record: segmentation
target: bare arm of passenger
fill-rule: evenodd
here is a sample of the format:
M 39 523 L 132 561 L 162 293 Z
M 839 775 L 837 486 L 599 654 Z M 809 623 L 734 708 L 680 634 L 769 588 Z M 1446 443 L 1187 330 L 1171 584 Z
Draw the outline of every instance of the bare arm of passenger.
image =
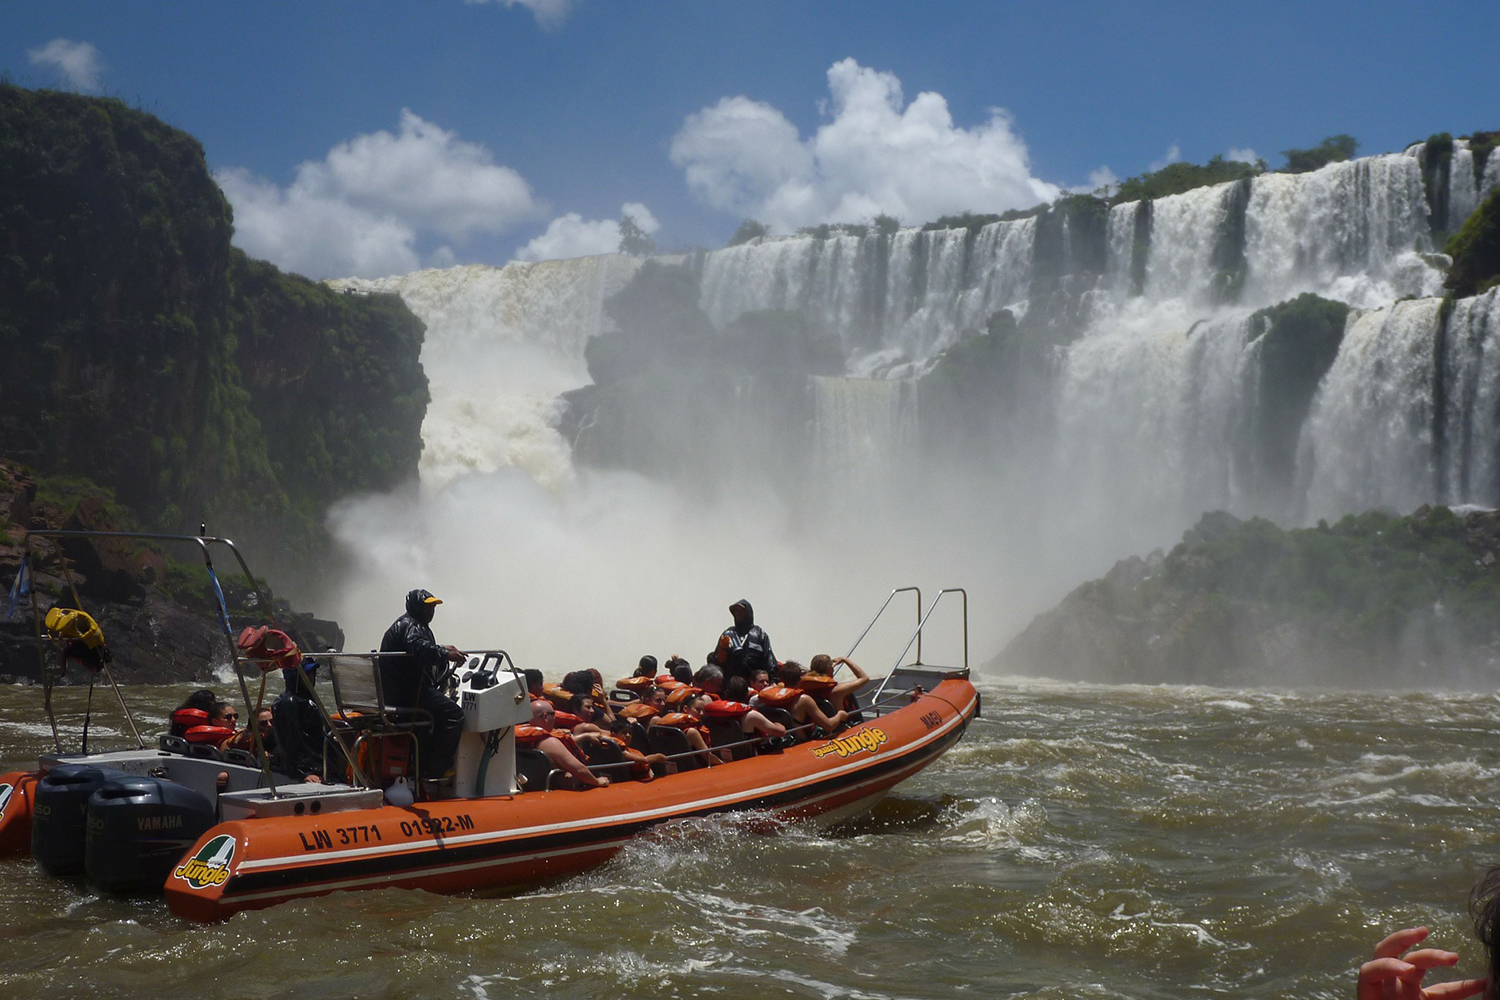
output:
M 825 730 L 831 732 L 835 730 L 847 720 L 848 713 L 844 711 L 835 712 L 832 717 L 825 715 L 810 695 L 803 694 L 794 705 L 793 716 L 801 723 L 813 722 Z
M 1425 927 L 1400 930 L 1383 939 L 1374 949 L 1374 958 L 1360 966 L 1357 982 L 1357 1000 L 1458 1000 L 1481 993 L 1485 986 L 1485 979 L 1460 980 L 1423 988 L 1422 981 L 1429 968 L 1454 966 L 1460 958 L 1456 953 L 1429 948 L 1412 951 L 1402 956 L 1402 952 L 1425 939 L 1430 931 Z
M 869 683 L 869 677 L 865 671 L 855 663 L 846 657 L 832 659 L 834 665 L 843 664 L 849 667 L 855 676 L 850 680 L 840 682 L 829 692 L 829 701 L 835 708 L 846 709 L 853 707 L 850 701 L 851 696 Z
M 708 766 L 716 766 L 722 762 L 719 757 L 709 751 L 708 745 L 701 732 L 696 727 L 683 730 L 689 745 L 692 749 L 704 752 Z
M 562 769 L 586 787 L 601 787 L 609 784 L 609 778 L 595 775 L 555 737 L 544 738 L 537 746 L 551 761 L 555 767 Z
M 759 711 L 751 710 L 742 718 L 742 732 L 746 734 L 757 734 L 774 737 L 784 736 L 786 732 L 785 726 L 771 721 Z

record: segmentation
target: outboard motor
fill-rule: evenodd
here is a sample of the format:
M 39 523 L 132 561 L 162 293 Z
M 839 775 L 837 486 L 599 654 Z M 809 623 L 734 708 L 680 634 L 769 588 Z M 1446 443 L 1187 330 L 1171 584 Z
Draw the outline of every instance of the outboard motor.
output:
M 85 854 L 87 809 L 91 795 L 111 779 L 125 776 L 123 772 L 85 764 L 63 764 L 52 768 L 38 783 L 34 793 L 31 838 L 32 854 L 43 870 L 53 875 L 75 875 L 85 872 Z
M 107 892 L 161 892 L 167 877 L 186 849 L 217 821 L 214 805 L 204 795 L 178 783 L 158 778 L 125 776 L 107 782 L 89 798 L 84 866 L 91 881 Z

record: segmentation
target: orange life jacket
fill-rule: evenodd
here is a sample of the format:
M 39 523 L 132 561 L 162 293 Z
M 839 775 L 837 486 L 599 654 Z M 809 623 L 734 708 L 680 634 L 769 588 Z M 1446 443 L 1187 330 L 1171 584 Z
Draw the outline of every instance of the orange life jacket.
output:
M 642 695 L 656 684 L 654 678 L 633 676 L 616 680 L 615 687 L 622 690 L 632 691 Z
M 649 719 L 660 714 L 660 710 L 654 706 L 644 702 L 637 701 L 628 704 L 618 710 L 616 714 L 621 718 L 639 720 Z
M 190 728 L 185 735 L 185 739 L 191 744 L 207 744 L 216 746 L 235 735 L 235 730 L 229 727 L 206 725 L 200 725 Z
M 808 673 L 802 676 L 797 685 L 799 689 L 816 697 L 828 694 L 838 683 L 832 676 Z
M 787 708 L 794 704 L 801 696 L 803 692 L 798 688 L 787 687 L 782 685 L 774 685 L 762 689 L 758 695 L 760 702 L 768 707 Z
M 582 718 L 570 712 L 559 710 L 555 712 L 555 726 L 557 730 L 565 731 L 569 731 L 584 721 Z
M 669 706 L 678 706 L 698 695 L 703 693 L 701 688 L 688 685 L 681 685 L 668 692 L 665 703 Z
M 713 700 L 706 706 L 705 713 L 708 718 L 718 720 L 741 720 L 752 710 L 747 703 L 719 700 Z

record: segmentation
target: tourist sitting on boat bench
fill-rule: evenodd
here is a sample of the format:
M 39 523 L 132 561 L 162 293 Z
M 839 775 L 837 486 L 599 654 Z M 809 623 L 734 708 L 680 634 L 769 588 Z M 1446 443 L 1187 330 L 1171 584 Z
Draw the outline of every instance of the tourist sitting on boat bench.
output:
M 830 734 L 834 732 L 846 722 L 849 712 L 839 711 L 830 716 L 824 713 L 812 696 L 806 693 L 802 693 L 786 706 L 795 721 L 799 738 L 806 739 L 816 736 L 815 726 Z M 804 672 L 803 665 L 796 661 L 788 660 L 781 664 L 779 672 L 780 683 L 787 688 L 796 688 Z
M 740 720 L 741 732 L 748 736 L 758 735 L 773 738 L 786 736 L 786 728 L 782 725 L 772 721 L 757 709 L 751 708 Z M 750 703 L 750 688 L 745 678 L 731 678 L 725 687 L 724 700 L 728 702 L 746 704 Z
M 271 717 L 274 751 L 271 755 L 271 768 L 298 780 L 321 784 L 324 759 L 323 749 L 327 729 L 326 720 L 309 692 L 316 681 L 317 661 L 307 657 L 299 668 L 282 669 L 285 689 L 272 705 Z
M 542 697 L 545 684 L 545 679 L 542 671 L 528 667 L 523 673 L 526 680 L 529 698 L 533 700 Z
M 754 623 L 753 609 L 748 600 L 741 599 L 729 607 L 735 623 L 721 634 L 716 649 L 716 663 L 723 669 L 725 677 L 743 676 L 747 678 L 757 669 L 773 670 L 776 662 L 768 636 L 762 628 Z
M 846 657 L 831 657 L 827 654 L 816 654 L 809 663 L 808 676 L 824 677 L 834 680 L 834 671 L 838 665 L 847 666 L 853 675 L 851 679 L 834 683 L 824 696 L 834 710 L 854 711 L 857 707 L 853 698 L 853 694 L 868 684 L 869 678 L 866 672 L 858 665 Z
M 531 703 L 532 727 L 518 727 L 517 740 L 519 745 L 528 745 L 544 753 L 556 768 L 563 770 L 586 788 L 607 786 L 610 782 L 608 778 L 596 775 L 557 737 L 553 736 L 555 721 L 555 707 L 547 699 L 537 699 Z M 541 730 L 548 734 L 537 739 L 537 733 L 525 731 L 532 728 Z
M 467 656 L 453 645 L 439 645 L 430 626 L 436 606 L 443 602 L 423 588 L 407 593 L 404 614 L 394 621 L 382 638 L 380 653 L 406 653 L 402 656 L 382 656 L 379 661 L 380 678 L 387 707 L 416 708 L 431 715 L 433 732 L 417 736 L 422 779 L 440 779 L 452 768 L 464 722 L 463 710 L 441 690 L 451 663 L 463 663 Z

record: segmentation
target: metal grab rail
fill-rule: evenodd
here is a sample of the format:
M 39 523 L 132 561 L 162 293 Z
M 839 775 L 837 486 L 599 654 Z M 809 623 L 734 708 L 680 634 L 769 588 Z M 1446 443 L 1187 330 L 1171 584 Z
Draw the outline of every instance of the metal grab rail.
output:
M 918 640 L 917 653 L 917 663 L 921 663 L 920 624 L 922 617 L 922 600 L 920 588 L 915 586 L 894 588 L 879 609 L 845 655 L 845 658 L 851 657 L 885 611 L 897 594 L 905 592 L 915 592 L 917 599 Z M 834 675 L 842 668 L 843 664 L 838 664 L 834 669 Z
M 967 600 L 966 588 L 947 588 L 940 590 L 927 614 L 919 621 L 916 631 L 897 658 L 895 664 L 872 697 L 872 703 L 877 702 L 890 679 L 901 666 L 901 662 L 911 647 L 913 642 L 920 644 L 921 633 L 927 622 L 936 611 L 944 595 L 951 593 L 963 594 L 963 628 L 964 658 L 963 667 L 966 673 L 969 669 L 968 656 Z M 915 665 L 921 665 L 920 652 Z

